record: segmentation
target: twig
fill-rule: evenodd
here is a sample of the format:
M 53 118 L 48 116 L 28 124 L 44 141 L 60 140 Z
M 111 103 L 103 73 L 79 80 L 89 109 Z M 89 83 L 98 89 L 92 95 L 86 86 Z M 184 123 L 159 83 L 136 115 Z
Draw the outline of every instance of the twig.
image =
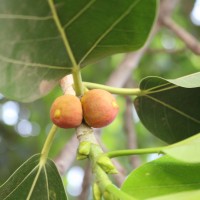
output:
M 162 18 L 161 23 L 175 33 L 185 44 L 191 51 L 197 55 L 200 55 L 200 42 L 193 36 L 191 34 L 185 30 L 170 18 L 166 17 L 168 18 Z
M 182 53 L 186 51 L 186 47 L 182 47 L 184 48 L 176 49 L 167 49 L 163 48 L 157 49 L 148 48 L 147 52 L 145 53 L 152 54 L 164 53 L 167 54 L 165 53 L 170 54 L 178 54 Z
M 73 77 L 70 73 L 70 75 L 68 75 L 61 79 L 60 84 L 61 88 L 63 92 L 63 94 L 68 94 L 75 95 L 75 92 L 73 88 Z
M 76 157 L 76 151 L 78 147 L 78 141 L 76 137 L 76 135 L 72 136 L 72 137 L 61 151 L 58 156 L 54 159 L 54 161 L 61 175 L 64 175 L 69 168 L 72 164 L 74 161 Z
M 130 97 L 126 97 L 126 108 L 124 116 L 124 126 L 125 132 L 127 136 L 127 145 L 129 149 L 137 149 L 137 141 L 136 134 L 134 128 L 133 110 L 133 103 Z M 130 159 L 129 157 L 132 166 L 135 168 L 139 166 L 140 164 L 140 162 L 139 157 L 135 156 L 130 156 Z
M 125 83 L 130 76 L 132 71 L 137 67 L 140 60 L 146 49 L 144 46 L 143 48 L 138 51 L 131 53 L 126 54 L 123 60 L 119 66 L 117 68 L 111 75 L 108 80 L 106 84 L 110 86 L 117 87 L 123 87 Z
M 161 0 L 160 3 L 160 7 L 159 11 L 158 22 L 160 22 L 160 20 L 164 17 L 170 17 L 174 9 L 178 4 L 180 1 L 181 0 L 172 0 L 174 1 L 168 0 Z
M 171 19 L 171 14 L 174 8 L 179 1 L 180 0 L 173 0 L 175 1 L 167 0 L 163 0 L 161 4 L 161 9 L 160 9 L 158 21 L 160 25 L 162 25 L 166 27 L 175 33 L 185 44 L 192 52 L 198 55 L 200 55 L 200 44 L 198 40 L 188 32 Z
M 128 95 L 126 98 L 126 107 L 124 115 L 124 127 L 127 138 L 127 145 L 129 149 L 137 149 L 138 147 L 137 142 L 137 138 L 134 125 L 133 110 L 133 101 Z M 131 165 L 135 168 L 139 166 L 140 164 L 140 160 L 138 156 L 131 156 L 129 157 Z M 134 87 L 134 83 L 132 79 L 130 77 L 126 84 L 126 87 L 132 88 Z
M 88 162 L 85 169 L 85 171 L 82 187 L 82 191 L 78 198 L 78 200 L 86 200 L 88 199 L 89 191 L 91 180 L 91 174 L 92 176 L 91 171 L 91 167 L 89 162 Z

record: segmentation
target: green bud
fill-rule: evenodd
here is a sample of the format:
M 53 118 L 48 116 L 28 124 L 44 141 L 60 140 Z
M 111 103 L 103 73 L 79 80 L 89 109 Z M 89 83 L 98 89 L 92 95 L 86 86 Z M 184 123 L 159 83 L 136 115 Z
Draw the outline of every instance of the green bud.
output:
M 107 173 L 112 174 L 117 174 L 118 172 L 113 164 L 110 159 L 106 156 L 101 156 L 97 161 L 97 162 L 102 169 Z
M 82 155 L 88 156 L 90 152 L 90 149 L 91 143 L 87 141 L 84 141 L 80 143 L 78 149 L 78 153 Z
M 77 160 L 82 160 L 88 158 L 86 157 L 88 156 L 84 155 L 78 153 L 76 157 Z
M 120 200 L 118 198 L 116 199 L 114 195 L 111 193 L 107 191 L 104 191 L 103 196 L 105 200 Z
M 121 199 L 115 196 L 117 195 L 113 195 L 115 194 L 109 192 L 105 190 L 103 194 L 104 199 L 107 200 L 119 200 Z
M 103 196 L 105 200 L 111 200 L 111 196 L 109 192 L 105 191 L 104 190 Z
M 92 190 L 93 188 L 92 192 L 93 190 L 93 200 L 101 200 L 102 195 L 99 187 L 97 183 L 94 183 L 93 186 Z

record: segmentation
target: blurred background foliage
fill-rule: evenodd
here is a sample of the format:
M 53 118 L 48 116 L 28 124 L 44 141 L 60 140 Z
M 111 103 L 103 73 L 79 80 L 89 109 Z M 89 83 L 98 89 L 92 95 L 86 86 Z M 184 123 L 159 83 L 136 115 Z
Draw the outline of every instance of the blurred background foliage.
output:
M 40 152 L 51 124 L 49 116 L 49 109 L 54 99 L 63 93 L 58 85 L 52 92 L 43 98 L 34 102 L 24 104 L 7 99 L 2 95 L 0 95 L 0 185 L 10 176 L 19 165 L 32 155 Z M 147 51 L 138 66 L 133 72 L 131 77 L 137 87 L 141 79 L 147 76 L 160 76 L 164 78 L 175 78 L 200 71 L 200 58 L 184 46 L 184 43 L 168 29 L 163 27 L 159 33 L 154 37 Z M 117 100 L 120 106 L 120 112 L 116 120 L 110 125 L 102 130 L 101 135 L 102 142 L 108 150 L 114 150 L 127 148 L 127 142 L 126 132 L 124 126 L 125 121 L 126 97 L 118 95 Z M 181 0 L 173 14 L 173 19 L 180 25 L 187 30 L 200 41 L 200 1 L 196 1 Z M 95 64 L 85 67 L 82 71 L 83 81 L 94 82 L 104 84 L 123 58 L 125 54 L 119 54 L 105 59 Z M 75 198 L 81 191 L 81 184 L 84 173 L 84 162 L 76 161 L 63 178 L 69 193 Z M 139 148 L 143 148 L 164 145 L 164 143 L 153 136 L 143 127 L 136 115 L 132 106 L 132 112 L 134 120 L 133 123 Z M 74 130 L 65 130 L 59 129 L 49 156 L 53 159 L 57 155 L 74 133 Z M 128 158 L 118 159 L 128 172 L 132 170 Z M 141 163 L 153 159 L 152 154 L 151 157 L 141 156 Z M 76 179 L 76 183 L 68 184 L 72 179 Z

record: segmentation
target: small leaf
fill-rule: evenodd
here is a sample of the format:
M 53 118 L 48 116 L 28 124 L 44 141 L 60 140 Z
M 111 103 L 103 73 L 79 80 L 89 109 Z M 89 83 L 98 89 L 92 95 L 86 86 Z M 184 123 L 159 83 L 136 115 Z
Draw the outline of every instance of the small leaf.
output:
M 0 91 L 7 97 L 26 102 L 34 100 L 48 93 L 53 88 L 60 78 L 70 73 L 73 66 L 69 57 L 69 53 L 74 56 L 76 63 L 82 67 L 99 60 L 105 57 L 116 53 L 132 51 L 140 48 L 145 42 L 148 36 L 156 16 L 157 0 L 132 0 L 120 1 L 114 0 L 110 1 L 104 0 L 54 0 L 54 7 L 58 15 L 58 20 L 64 30 L 64 34 L 70 45 L 71 51 L 66 51 L 65 44 L 57 27 L 47 0 L 40 0 L 28 2 L 27 0 L 21 0 L 17 1 L 9 0 L 1 0 L 0 15 L 0 25 L 1 29 L 0 34 Z
M 132 172 L 127 178 L 123 184 L 121 188 L 123 191 L 141 200 L 159 196 L 171 194 L 180 192 L 184 192 L 193 190 L 199 191 L 200 183 L 200 164 L 190 164 L 178 161 L 174 159 L 167 156 L 164 156 L 156 160 L 145 164 Z
M 145 94 L 136 98 L 134 103 L 139 117 L 146 128 L 153 134 L 162 140 L 168 143 L 173 143 L 182 140 L 200 132 L 200 108 L 199 104 L 200 100 L 200 89 L 199 84 L 196 80 L 200 77 L 200 73 L 196 73 L 189 76 L 179 78 L 179 79 L 170 80 L 166 80 L 162 78 L 158 77 L 148 77 L 142 80 L 140 84 L 140 88 Z
M 192 163 L 200 163 L 200 155 L 199 157 L 200 149 L 200 134 L 198 134 L 192 137 L 182 141 L 166 147 L 161 151 L 168 155 L 174 158 L 185 162 Z
M 49 199 L 68 200 L 59 174 L 57 169 L 55 165 L 52 161 L 48 159 L 45 165 L 41 166 L 39 163 L 40 155 L 34 155 L 18 168 L 4 184 L 0 188 L 1 199 L 11 200 L 22 199 L 35 199 L 40 200 Z

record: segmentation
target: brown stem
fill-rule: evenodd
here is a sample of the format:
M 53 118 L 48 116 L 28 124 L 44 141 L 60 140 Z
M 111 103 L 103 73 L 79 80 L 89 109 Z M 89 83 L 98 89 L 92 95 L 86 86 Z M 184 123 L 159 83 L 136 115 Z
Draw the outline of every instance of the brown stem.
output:
M 72 137 L 65 146 L 54 160 L 55 163 L 61 175 L 64 175 L 66 172 L 70 167 L 74 161 L 76 157 L 76 151 L 78 147 L 78 141 L 75 134 Z
M 162 24 L 168 28 L 176 34 L 185 44 L 191 51 L 197 55 L 200 55 L 200 44 L 198 40 L 187 31 L 184 29 L 170 18 L 166 17 L 168 18 L 163 18 L 161 22 L 162 22 Z
M 125 132 L 127 136 L 127 145 L 129 149 L 136 149 L 138 148 L 137 144 L 137 140 L 135 131 L 134 127 L 133 110 L 133 103 L 130 97 L 126 97 L 126 108 L 124 116 L 125 120 L 124 121 L 124 126 Z M 135 168 L 139 166 L 140 164 L 140 160 L 138 156 L 130 156 L 129 158 L 132 166 Z
M 89 192 L 91 181 L 91 174 L 92 176 L 91 171 L 91 167 L 89 162 L 88 162 L 85 169 L 85 171 L 82 187 L 82 191 L 78 198 L 78 200 L 87 200 L 88 198 Z
M 183 48 L 177 49 L 169 49 L 161 48 L 159 49 L 149 48 L 147 51 L 148 54 L 157 54 L 161 53 L 168 54 L 180 54 L 186 51 L 186 49 L 184 46 Z
M 60 80 L 60 85 L 62 89 L 63 93 L 64 94 L 68 94 L 75 95 L 75 92 L 73 88 L 73 78 L 72 74 L 66 76 Z

